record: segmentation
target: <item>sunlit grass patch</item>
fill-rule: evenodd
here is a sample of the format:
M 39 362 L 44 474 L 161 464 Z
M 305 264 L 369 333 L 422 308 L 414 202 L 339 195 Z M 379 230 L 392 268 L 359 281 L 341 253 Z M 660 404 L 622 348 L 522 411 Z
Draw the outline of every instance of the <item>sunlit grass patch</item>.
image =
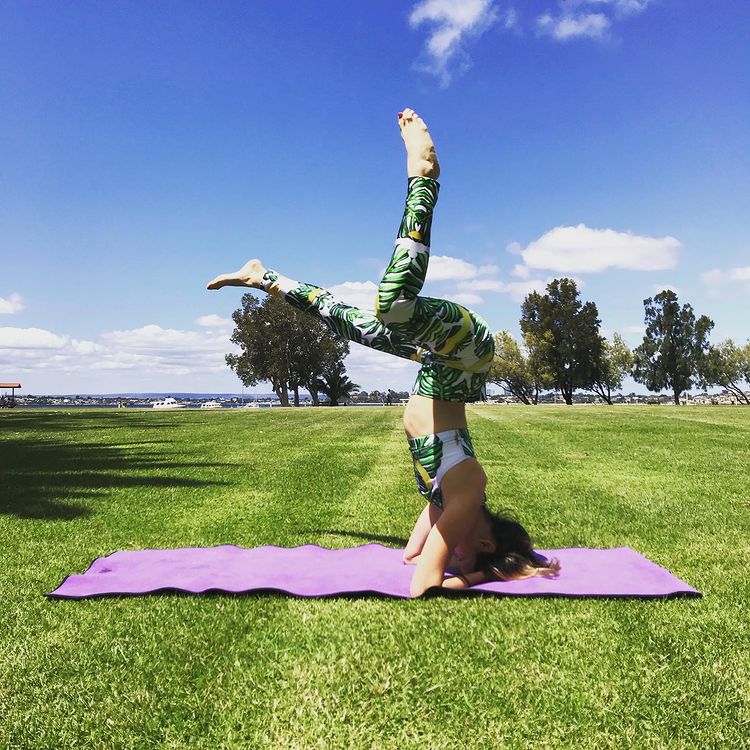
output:
M 494 599 L 403 601 L 364 599 L 299 600 L 281 596 L 161 596 L 54 602 L 43 596 L 69 573 L 83 571 L 93 558 L 117 549 L 224 544 L 318 544 L 340 547 L 376 541 L 397 546 L 405 541 L 420 507 L 399 422 L 401 409 L 367 408 L 158 413 L 129 411 L 11 412 L 0 417 L 0 542 L 2 546 L 0 629 L 0 747 L 193 748 L 648 748 L 741 747 L 750 730 L 747 565 L 750 522 L 747 463 L 750 411 L 739 408 L 469 407 L 474 445 L 488 472 L 490 505 L 514 509 L 541 547 L 629 545 L 704 591 L 702 600 L 637 601 Z

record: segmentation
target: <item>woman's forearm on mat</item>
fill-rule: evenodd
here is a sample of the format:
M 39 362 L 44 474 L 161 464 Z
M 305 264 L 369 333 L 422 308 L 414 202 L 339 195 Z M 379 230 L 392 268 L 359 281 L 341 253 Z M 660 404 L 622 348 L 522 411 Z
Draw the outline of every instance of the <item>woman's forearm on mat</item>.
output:
M 484 582 L 488 579 L 482 571 L 476 571 L 468 574 L 452 575 L 445 577 L 439 587 L 455 590 L 464 590 Z M 419 556 L 415 558 L 405 564 L 418 565 Z
M 462 590 L 481 583 L 486 580 L 485 574 L 481 571 L 476 571 L 465 575 L 452 576 L 445 578 L 442 584 L 442 587 L 455 590 Z

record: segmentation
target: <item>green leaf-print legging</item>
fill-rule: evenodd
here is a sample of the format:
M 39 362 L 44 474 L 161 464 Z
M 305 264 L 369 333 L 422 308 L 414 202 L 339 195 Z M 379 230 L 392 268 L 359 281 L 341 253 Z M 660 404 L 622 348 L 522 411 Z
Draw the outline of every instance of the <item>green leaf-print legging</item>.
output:
M 374 313 L 339 302 L 326 290 L 314 285 L 296 281 L 269 269 L 264 276 L 264 290 L 280 297 L 298 308 L 318 316 L 336 333 L 354 342 L 421 363 L 413 392 L 430 398 L 464 402 L 475 401 L 483 397 L 486 377 L 494 355 L 494 341 L 488 326 L 479 315 L 456 303 L 441 299 L 418 296 L 424 283 L 429 261 L 429 246 L 433 209 L 438 197 L 439 184 L 427 177 L 409 178 L 405 210 L 392 257 L 377 290 Z

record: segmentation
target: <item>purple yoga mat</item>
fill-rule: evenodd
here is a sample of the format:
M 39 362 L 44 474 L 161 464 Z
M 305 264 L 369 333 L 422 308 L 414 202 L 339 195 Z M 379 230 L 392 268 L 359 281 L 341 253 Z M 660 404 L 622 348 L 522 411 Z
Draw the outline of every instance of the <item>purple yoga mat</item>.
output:
M 204 548 L 152 549 L 116 552 L 95 560 L 83 575 L 69 575 L 49 596 L 76 599 L 109 595 L 130 595 L 174 591 L 196 594 L 211 591 L 238 593 L 254 591 L 275 591 L 303 597 L 317 597 L 371 593 L 402 598 L 409 597 L 409 585 L 414 568 L 401 563 L 402 550 L 369 544 L 353 548 L 330 549 L 309 545 L 292 548 L 266 546 L 249 549 L 228 545 Z M 480 584 L 468 592 L 512 596 L 620 597 L 661 597 L 673 595 L 701 596 L 699 592 L 630 548 L 621 547 L 610 549 L 576 548 L 540 551 L 545 556 L 559 558 L 562 568 L 556 579 L 539 578 Z

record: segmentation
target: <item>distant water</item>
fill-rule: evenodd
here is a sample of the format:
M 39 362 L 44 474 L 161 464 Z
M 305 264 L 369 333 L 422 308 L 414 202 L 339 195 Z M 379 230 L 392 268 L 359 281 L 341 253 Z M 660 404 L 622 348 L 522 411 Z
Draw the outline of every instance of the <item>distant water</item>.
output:
M 36 404 L 32 405 L 20 404 L 14 408 L 21 409 L 116 409 L 119 405 L 115 402 L 110 403 L 82 404 L 56 402 L 48 404 Z M 188 410 L 211 411 L 216 411 L 220 409 L 202 409 L 200 403 L 195 404 L 187 404 L 177 409 L 156 409 L 155 411 L 163 412 Z M 129 402 L 123 409 L 153 409 L 153 404 L 149 402 Z M 220 408 L 226 410 L 243 409 L 248 402 L 244 404 L 238 403 L 230 403 L 222 404 Z M 257 408 L 280 408 L 279 404 L 259 403 Z M 386 406 L 381 403 L 355 403 L 348 406 Z M 301 402 L 300 408 L 313 408 L 311 402 Z M 333 408 L 347 408 L 342 405 Z M 330 408 L 322 405 L 321 409 Z
M 241 394 L 237 392 L 223 393 L 173 392 L 129 392 L 107 393 L 80 393 L 60 393 L 52 394 L 34 393 L 17 394 L 18 397 L 23 395 L 41 398 L 69 399 L 82 398 L 93 398 L 109 400 L 126 399 L 140 400 L 155 399 L 162 399 L 172 397 L 181 400 L 227 400 L 235 399 L 246 402 L 258 399 L 276 399 L 276 394 L 272 392 L 264 393 L 251 393 Z
M 54 402 L 47 404 L 19 404 L 14 408 L 25 409 L 47 409 L 51 408 L 70 409 L 116 408 L 118 408 L 118 402 L 87 404 Z M 190 403 L 176 409 L 157 409 L 157 411 L 176 411 L 187 410 L 218 411 L 219 409 L 201 409 L 201 403 Z M 144 409 L 153 408 L 153 402 L 136 402 L 132 401 L 122 407 L 123 409 L 136 408 Z M 221 409 L 232 409 L 243 408 L 245 404 L 239 403 L 227 403 L 221 405 Z M 271 405 L 266 403 L 259 403 L 257 408 L 270 408 Z
M 18 404 L 16 408 L 62 408 L 69 409 L 92 408 L 117 408 L 119 400 L 128 400 L 122 408 L 152 408 L 154 400 L 161 400 L 170 397 L 182 401 L 193 401 L 197 402 L 182 405 L 184 409 L 200 409 L 203 401 L 220 401 L 223 409 L 237 408 L 256 400 L 277 398 L 274 393 L 257 393 L 242 395 L 238 393 L 188 393 L 180 392 L 148 393 L 119 393 L 97 394 L 80 393 L 74 394 L 52 394 L 38 395 L 34 393 L 33 397 L 55 399 L 51 402 L 46 404 Z M 61 399 L 99 399 L 101 403 L 64 403 Z M 261 408 L 269 404 L 259 404 Z
M 25 409 L 92 409 L 101 408 L 114 409 L 119 407 L 116 402 L 109 403 L 83 404 L 55 402 L 47 404 L 35 404 L 31 405 L 21 404 L 14 408 Z M 144 403 L 130 402 L 122 409 L 137 408 L 153 408 L 152 402 L 142 402 Z M 186 404 L 180 409 L 172 409 L 172 411 L 178 411 L 188 409 L 201 409 L 201 404 Z M 220 408 L 238 408 L 237 404 L 227 404 Z M 171 411 L 169 409 L 156 411 Z M 211 411 L 204 408 L 203 411 Z
M 254 393 L 250 394 L 226 393 L 148 392 L 140 393 L 118 393 L 96 394 L 81 393 L 73 394 L 23 394 L 27 397 L 56 399 L 52 402 L 44 404 L 18 404 L 16 408 L 27 409 L 83 409 L 102 408 L 113 409 L 118 407 L 118 400 L 128 400 L 122 408 L 133 408 L 148 409 L 153 408 L 153 401 L 170 397 L 180 401 L 194 401 L 183 405 L 183 409 L 201 409 L 201 403 L 208 401 L 219 401 L 222 409 L 237 409 L 258 401 L 258 408 L 271 408 L 271 404 L 260 402 L 277 398 L 275 393 Z M 102 403 L 63 403 L 61 399 L 90 399 L 99 399 Z M 313 406 L 310 398 L 300 397 L 300 407 L 307 408 Z M 352 406 L 381 406 L 385 404 L 379 403 L 368 403 L 348 404 Z M 294 405 L 290 398 L 290 406 Z M 278 403 L 273 408 L 279 408 Z

